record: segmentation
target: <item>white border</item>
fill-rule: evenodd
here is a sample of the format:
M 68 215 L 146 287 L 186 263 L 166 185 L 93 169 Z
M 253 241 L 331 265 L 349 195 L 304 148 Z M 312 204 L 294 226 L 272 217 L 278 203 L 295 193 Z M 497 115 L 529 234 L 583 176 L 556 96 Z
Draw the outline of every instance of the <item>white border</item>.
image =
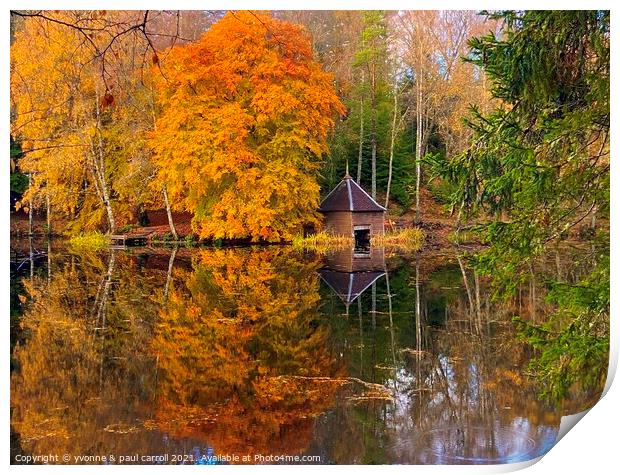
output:
M 616 453 L 618 449 L 616 433 L 619 427 L 620 390 L 617 383 L 610 387 L 617 366 L 619 333 L 616 321 L 617 301 L 614 295 L 619 261 L 615 247 L 617 240 L 615 224 L 618 220 L 616 187 L 612 186 L 611 192 L 612 210 L 612 250 L 611 254 L 612 300 L 611 352 L 607 392 L 601 401 L 538 463 L 530 462 L 508 465 L 465 467 L 455 466 L 355 466 L 355 472 L 385 472 L 398 473 L 414 471 L 418 473 L 499 473 L 521 469 L 533 465 L 527 473 L 611 473 L 611 468 L 618 465 Z M 311 2 L 229 0 L 200 2 L 183 0 L 169 1 L 124 1 L 112 0 L 96 2 L 88 0 L 76 1 L 22 1 L 9 0 L 0 13 L 3 19 L 0 33 L 2 40 L 1 52 L 3 72 L 0 76 L 3 93 L 0 99 L 2 106 L 1 132 L 7 151 L 9 138 L 9 9 L 171 9 L 280 9 L 375 9 L 379 7 L 385 9 L 612 9 L 612 43 L 616 34 L 614 4 L 610 1 L 579 2 L 570 0 L 558 1 L 477 1 L 471 2 L 419 0 L 415 1 L 403 1 L 385 0 L 379 3 L 367 0 L 315 0 Z M 3 248 L 1 268 L 6 269 L 2 275 L 2 287 L 4 298 L 4 322 L 2 329 L 5 356 L 0 361 L 4 388 L 1 392 L 3 407 L 1 424 L 3 447 L 0 451 L 0 461 L 5 468 L 9 463 L 9 360 L 7 356 L 9 344 L 9 272 L 9 215 L 7 206 L 2 206 L 2 217 L 5 231 L 1 239 Z M 224 470 L 234 472 L 250 470 L 255 473 L 292 470 L 289 466 L 249 467 L 172 467 L 138 466 L 134 467 L 105 467 L 115 473 L 165 471 Z M 92 473 L 102 469 L 98 466 L 69 467 L 65 466 L 33 467 L 10 466 L 10 472 Z M 1 178 L 4 188 L 5 204 L 8 200 L 9 167 L 6 159 L 0 169 Z M 315 473 L 317 466 L 296 466 L 293 470 L 298 473 Z M 617 51 L 612 45 L 612 78 L 616 78 Z M 617 103 L 613 85 L 611 91 L 612 117 L 616 117 Z M 617 151 L 616 128 L 612 125 L 612 156 Z M 320 471 L 341 470 L 345 467 L 319 467 Z M 618 183 L 615 166 L 611 170 L 613 183 Z

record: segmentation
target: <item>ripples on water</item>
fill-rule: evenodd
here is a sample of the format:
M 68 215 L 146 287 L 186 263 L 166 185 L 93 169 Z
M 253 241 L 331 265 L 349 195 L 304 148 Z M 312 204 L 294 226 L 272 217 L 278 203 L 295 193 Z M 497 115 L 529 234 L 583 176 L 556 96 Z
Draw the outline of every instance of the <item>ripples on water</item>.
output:
M 530 350 L 517 339 L 510 321 L 514 314 L 540 322 L 545 316 L 544 293 L 534 277 L 510 302 L 493 302 L 481 278 L 453 253 L 401 256 L 374 249 L 368 256 L 345 252 L 324 256 L 298 253 L 289 248 L 115 250 L 92 254 L 75 254 L 58 244 L 36 258 L 33 266 L 18 259 L 29 254 L 18 250 L 11 276 L 11 453 L 16 454 L 69 453 L 89 455 L 126 455 L 182 455 L 182 459 L 167 457 L 159 463 L 211 463 L 214 455 L 250 457 L 245 463 L 261 462 L 254 455 L 314 455 L 323 463 L 489 464 L 523 461 L 542 455 L 553 446 L 562 415 L 586 408 L 597 395 L 586 394 L 574 400 L 553 404 L 538 399 L 539 388 L 525 375 Z M 127 463 L 147 463 L 128 458 Z

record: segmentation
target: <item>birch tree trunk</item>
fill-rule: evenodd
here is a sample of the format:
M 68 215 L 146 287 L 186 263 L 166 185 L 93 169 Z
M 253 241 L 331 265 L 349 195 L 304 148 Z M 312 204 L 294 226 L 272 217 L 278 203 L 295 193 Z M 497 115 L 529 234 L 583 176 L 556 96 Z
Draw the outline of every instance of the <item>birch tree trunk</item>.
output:
M 34 257 L 33 238 L 31 234 L 29 237 L 29 267 L 30 265 L 29 272 L 31 285 L 33 284 L 34 280 Z
M 172 251 L 169 260 L 169 264 L 168 268 L 166 281 L 164 289 L 164 302 L 166 303 L 168 300 L 168 294 L 169 290 L 172 280 L 172 272 L 176 255 L 178 248 L 179 247 L 175 246 Z
M 47 230 L 47 234 L 49 237 L 52 233 L 51 222 L 51 207 L 50 202 L 49 193 L 46 193 L 46 210 Z
M 418 65 L 416 77 L 416 159 L 416 179 L 415 224 L 419 223 L 420 219 L 420 195 L 421 173 L 422 144 L 423 136 L 422 92 L 422 55 L 421 38 L 418 38 Z
M 171 233 L 175 241 L 179 240 L 175 225 L 173 220 L 171 208 L 168 196 L 167 187 L 165 182 L 162 189 L 162 192 L 166 209 L 167 217 Z M 153 123 L 153 130 L 157 130 L 156 116 L 155 111 L 155 104 L 153 91 L 151 88 L 151 112 Z
M 360 117 L 359 140 L 358 160 L 357 167 L 357 183 L 360 184 L 361 182 L 362 165 L 363 155 L 363 149 L 364 127 L 364 102 L 363 95 L 360 99 Z
M 422 140 L 422 113 L 421 109 L 422 105 L 421 82 L 421 76 L 418 70 L 418 77 L 416 83 L 416 130 L 416 153 L 415 157 L 416 165 L 416 181 L 415 190 L 416 194 L 415 207 L 415 219 L 416 225 L 420 220 L 420 195 L 421 173 Z
M 115 265 L 115 251 L 111 250 L 108 265 L 108 270 L 106 274 L 102 293 L 102 297 L 99 304 L 99 308 L 97 314 L 97 325 L 96 330 L 100 331 L 101 337 L 101 351 L 100 368 L 99 381 L 100 391 L 103 386 L 104 361 L 105 353 L 103 350 L 105 342 L 108 305 L 108 301 Z
M 371 86 L 372 90 L 371 95 L 372 106 L 371 115 L 371 195 L 373 199 L 376 199 L 376 170 L 377 148 L 377 102 L 376 79 L 376 68 L 375 59 L 373 59 L 371 74 Z
M 392 124 L 390 142 L 389 158 L 388 173 L 388 178 L 386 190 L 385 208 L 388 208 L 391 184 L 392 180 L 393 163 L 394 151 L 394 147 L 397 130 L 398 98 L 397 83 L 395 80 L 394 87 L 394 98 Z
M 99 96 L 97 93 L 96 98 L 96 124 L 97 146 L 93 148 L 94 153 L 95 175 L 99 182 L 99 186 L 100 198 L 101 198 L 107 214 L 109 226 L 109 232 L 113 234 L 116 229 L 116 224 L 112 206 L 111 205 L 109 184 L 106 175 L 106 170 L 104 152 L 103 141 L 101 131 L 100 103 Z
M 169 226 L 173 237 L 175 241 L 178 241 L 178 237 L 176 229 L 174 223 L 173 219 L 170 205 L 168 197 L 167 188 L 165 184 L 162 189 L 167 215 Z
M 418 390 L 421 389 L 421 366 L 422 344 L 421 306 L 420 278 L 419 263 L 419 256 L 416 255 L 415 274 L 415 320 L 416 342 L 416 382 Z
M 473 299 L 472 294 L 467 276 L 466 271 L 463 265 L 460 255 L 457 254 L 457 259 L 461 272 L 468 299 L 469 309 L 471 315 L 475 314 Z
M 32 198 L 29 199 L 28 212 L 28 232 L 29 236 L 33 236 L 33 203 Z M 32 185 L 32 173 L 28 173 L 28 187 L 30 188 Z
M 104 173 L 102 173 L 101 184 L 101 189 L 102 193 L 103 201 L 108 219 L 109 227 L 109 231 L 111 234 L 115 232 L 116 226 L 115 219 L 112 206 L 111 206 L 109 186 L 105 177 Z M 105 169 L 103 162 L 103 156 L 101 155 L 100 159 L 102 166 L 100 166 L 100 170 L 104 171 Z M 102 154 L 101 149 L 99 154 Z

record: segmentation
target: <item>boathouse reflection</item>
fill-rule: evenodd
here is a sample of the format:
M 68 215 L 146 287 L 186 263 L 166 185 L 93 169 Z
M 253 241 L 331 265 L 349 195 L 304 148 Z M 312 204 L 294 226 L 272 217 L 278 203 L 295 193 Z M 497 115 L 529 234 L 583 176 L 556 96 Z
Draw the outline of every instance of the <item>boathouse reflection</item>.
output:
M 321 278 L 345 304 L 348 310 L 349 305 L 375 284 L 378 280 L 386 276 L 385 252 L 383 248 L 370 247 L 362 250 L 355 248 L 333 252 L 325 257 L 325 266 L 318 271 Z

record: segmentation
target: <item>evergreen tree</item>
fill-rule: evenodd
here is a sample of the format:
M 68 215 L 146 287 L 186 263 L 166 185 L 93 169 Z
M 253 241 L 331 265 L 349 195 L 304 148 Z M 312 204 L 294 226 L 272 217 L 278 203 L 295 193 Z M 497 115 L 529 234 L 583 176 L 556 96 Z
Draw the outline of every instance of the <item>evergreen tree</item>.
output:
M 579 374 L 587 373 L 593 381 L 604 377 L 608 345 L 609 295 L 609 231 L 605 223 L 609 217 L 609 11 L 530 11 L 497 13 L 491 16 L 504 21 L 503 37 L 488 35 L 470 40 L 472 55 L 470 61 L 484 69 L 491 83 L 493 96 L 501 101 L 499 106 L 487 115 L 475 110 L 468 123 L 474 131 L 473 143 L 466 152 L 450 160 L 435 160 L 436 171 L 455 185 L 451 204 L 468 216 L 488 216 L 487 223 L 479 227 L 482 238 L 491 246 L 477 257 L 481 268 L 492 274 L 500 289 L 514 289 L 530 269 L 532 259 L 579 232 L 591 245 L 592 272 L 577 282 L 550 281 L 550 298 L 556 305 L 556 312 L 543 327 L 535 327 L 520 320 L 521 329 L 542 352 L 534 364 L 548 384 L 547 389 L 557 396 L 565 393 Z

